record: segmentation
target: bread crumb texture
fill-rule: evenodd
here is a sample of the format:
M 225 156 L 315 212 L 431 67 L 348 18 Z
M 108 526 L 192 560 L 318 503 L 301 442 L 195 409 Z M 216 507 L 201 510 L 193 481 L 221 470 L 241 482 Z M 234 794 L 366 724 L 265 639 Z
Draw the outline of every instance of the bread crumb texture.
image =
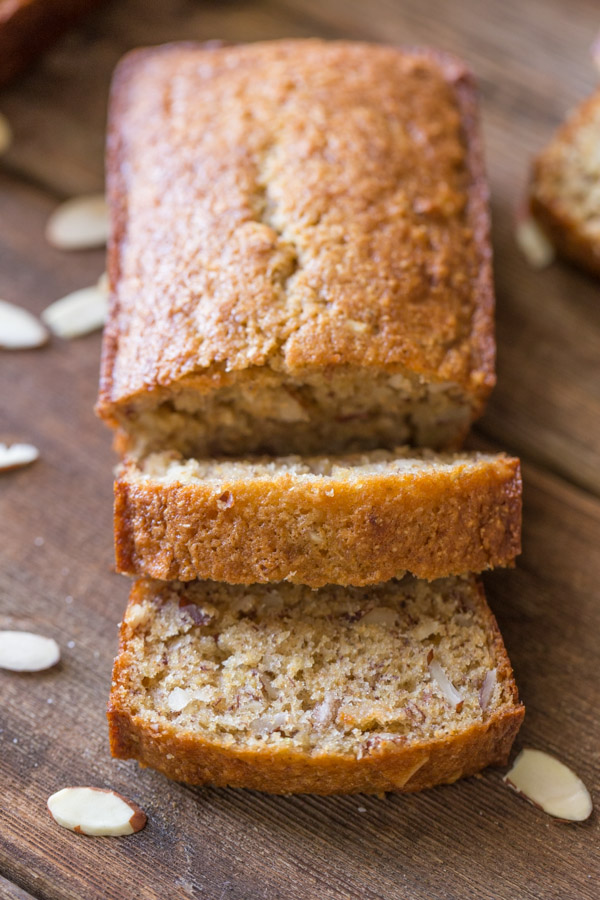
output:
M 429 584 L 409 577 L 367 589 L 332 587 L 317 592 L 298 585 L 237 587 L 199 581 L 188 585 L 141 581 L 134 588 L 123 626 L 121 652 L 116 664 L 110 715 L 115 723 L 125 717 L 139 734 L 162 736 L 177 752 L 194 745 L 250 753 L 268 767 L 270 761 L 282 754 L 315 760 L 334 759 L 356 762 L 387 751 L 399 752 L 464 737 L 474 730 L 483 733 L 496 719 L 520 713 L 512 673 L 497 627 L 474 577 L 448 579 Z M 504 745 L 490 752 L 483 766 L 508 752 Z M 115 727 L 112 749 L 120 751 Z

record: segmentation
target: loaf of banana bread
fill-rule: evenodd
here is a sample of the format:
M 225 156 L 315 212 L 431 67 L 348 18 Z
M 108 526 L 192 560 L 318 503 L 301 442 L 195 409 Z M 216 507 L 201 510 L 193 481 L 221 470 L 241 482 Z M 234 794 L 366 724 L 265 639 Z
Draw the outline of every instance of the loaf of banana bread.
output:
M 107 174 L 112 226 L 109 254 L 111 308 L 104 341 L 99 413 L 120 432 L 120 449 L 137 452 L 177 450 L 187 455 L 319 453 L 394 447 L 406 443 L 441 448 L 458 447 L 494 383 L 493 298 L 488 203 L 472 78 L 460 61 L 432 52 L 346 42 L 287 40 L 230 47 L 180 44 L 134 52 L 120 64 L 113 85 L 109 127 Z

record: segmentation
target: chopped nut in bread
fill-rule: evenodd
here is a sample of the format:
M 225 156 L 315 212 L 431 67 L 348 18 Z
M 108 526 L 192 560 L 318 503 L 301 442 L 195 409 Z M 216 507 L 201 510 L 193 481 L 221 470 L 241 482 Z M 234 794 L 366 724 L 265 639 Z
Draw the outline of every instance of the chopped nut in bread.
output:
M 476 772 L 487 765 L 505 763 L 523 714 L 502 640 L 477 580 L 471 576 L 428 583 L 411 578 L 366 588 L 327 587 L 318 591 L 292 584 L 235 586 L 204 582 L 186 584 L 139 580 L 133 587 L 129 609 L 137 612 L 125 616 L 114 673 L 109 712 L 112 752 L 117 757 L 134 758 L 178 780 L 247 787 L 279 793 L 311 791 L 317 793 L 417 790 Z M 418 625 L 429 622 L 426 635 Z M 488 672 L 497 672 L 491 685 Z

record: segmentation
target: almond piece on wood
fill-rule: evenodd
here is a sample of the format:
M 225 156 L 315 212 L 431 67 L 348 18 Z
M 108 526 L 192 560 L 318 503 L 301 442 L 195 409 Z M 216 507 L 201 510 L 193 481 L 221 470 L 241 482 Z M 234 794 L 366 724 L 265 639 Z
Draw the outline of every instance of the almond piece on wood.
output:
M 130 835 L 143 829 L 147 821 L 146 815 L 138 806 L 113 790 L 90 787 L 66 787 L 50 796 L 47 802 L 48 809 L 53 819 L 61 826 L 78 833 L 94 836 L 115 836 Z
M 28 349 L 41 346 L 47 342 L 49 335 L 47 330 L 39 320 L 26 309 L 4 301 L 0 299 L 0 348 L 13 350 Z
M 537 223 L 532 217 L 528 217 L 518 223 L 515 232 L 515 240 L 525 259 L 532 268 L 539 269 L 547 267 L 554 261 L 555 253 L 553 245 Z
M 83 336 L 103 327 L 106 319 L 108 307 L 108 297 L 106 292 L 98 286 L 94 285 L 73 292 L 58 300 L 45 309 L 42 313 L 42 319 L 55 335 L 65 339 L 71 339 Z
M 30 444 L 17 443 L 12 445 L 7 445 L 0 443 L 0 471 L 6 471 L 26 466 L 30 464 L 39 458 L 39 452 L 37 448 Z
M 46 226 L 46 237 L 49 243 L 58 249 L 66 250 L 90 249 L 105 246 L 108 237 L 109 227 L 107 207 L 104 195 L 98 194 L 73 198 L 60 205 L 51 215 Z
M 5 630 L 0 632 L 0 668 L 20 672 L 36 672 L 51 668 L 60 660 L 60 648 L 54 639 L 33 633 L 22 631 L 13 631 Z
M 517 757 L 510 771 L 504 776 L 504 780 L 525 798 L 551 816 L 567 821 L 583 821 L 589 817 L 592 811 L 592 801 L 588 790 L 583 782 L 571 769 L 554 757 L 542 751 L 526 748 Z

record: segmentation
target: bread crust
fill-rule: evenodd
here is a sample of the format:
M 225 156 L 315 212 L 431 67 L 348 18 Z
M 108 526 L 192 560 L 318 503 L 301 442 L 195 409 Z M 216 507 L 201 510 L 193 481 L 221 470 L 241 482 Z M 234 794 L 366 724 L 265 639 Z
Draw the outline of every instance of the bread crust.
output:
M 133 52 L 120 65 L 114 78 L 109 121 L 107 168 L 112 227 L 109 255 L 111 308 L 105 332 L 98 413 L 113 425 L 125 423 L 133 404 L 158 404 L 190 386 L 201 395 L 235 382 L 240 390 L 265 368 L 276 377 L 318 372 L 327 380 L 333 370 L 358 367 L 368 379 L 373 372 L 408 372 L 425 381 L 454 383 L 464 391 L 474 417 L 480 413 L 494 381 L 493 295 L 488 203 L 473 79 L 461 62 L 426 50 L 401 50 L 372 45 L 308 40 L 213 48 L 183 44 Z M 422 182 L 406 173 L 421 170 L 410 163 L 418 145 L 399 139 L 401 151 L 377 117 L 383 111 L 403 123 L 402 110 L 421 82 L 422 99 L 401 126 L 435 145 L 430 168 Z M 199 112 L 191 112 L 190 103 L 207 84 L 205 104 L 195 103 L 195 111 L 221 104 L 220 96 L 247 92 L 244 109 L 253 123 L 244 128 L 225 115 L 213 121 L 215 141 L 193 151 L 195 136 L 207 132 Z M 368 122 L 340 128 L 329 120 L 335 108 L 342 121 L 349 96 L 333 71 L 358 71 L 358 90 L 374 102 Z M 307 132 L 306 102 L 326 110 L 322 135 L 334 129 L 341 144 L 342 170 L 327 169 L 319 136 Z M 343 171 L 360 173 L 368 160 L 362 150 L 352 151 L 366 126 L 377 165 L 355 191 Z M 131 179 L 137 169 L 162 182 L 164 217 L 153 207 L 152 192 Z M 275 112 L 285 106 L 285 74 L 311 86 L 281 117 Z M 165 246 L 165 235 L 192 214 L 195 225 Z M 258 74 L 267 91 L 257 99 L 245 80 Z M 179 201 L 163 195 L 165 184 L 179 184 Z M 186 134 L 177 134 L 177 114 L 185 118 Z M 268 214 L 251 208 L 263 202 L 276 208 Z M 277 173 L 278 152 L 285 156 L 285 172 Z M 168 92 L 175 78 L 181 89 L 176 98 Z M 328 177 L 327 184 L 310 176 L 311 171 Z M 406 169 L 392 178 L 404 158 Z
M 483 458 L 476 466 L 369 474 L 355 479 L 303 478 L 287 472 L 252 478 L 168 484 L 136 477 L 131 463 L 115 482 L 114 526 L 117 570 L 127 574 L 143 574 L 165 580 L 210 579 L 234 584 L 285 581 L 319 587 L 329 583 L 360 586 L 402 576 L 405 571 L 428 580 L 512 564 L 520 549 L 521 513 L 521 473 L 518 459 L 501 455 Z
M 564 194 L 561 184 L 566 175 L 565 167 L 573 164 L 572 154 L 579 152 L 573 146 L 579 131 L 594 121 L 598 122 L 598 131 L 600 135 L 600 91 L 597 91 L 576 108 L 561 127 L 546 148 L 538 155 L 533 164 L 530 191 L 530 206 L 531 212 L 560 254 L 595 275 L 600 276 L 600 240 L 586 229 L 586 219 L 579 213 L 575 202 L 569 203 L 569 197 Z
M 87 11 L 99 4 L 102 0 L 4 0 L 0 5 L 0 86 L 6 83 L 21 72 L 42 50 L 59 36 L 70 24 Z
M 129 710 L 130 685 L 128 681 L 129 643 L 134 631 L 125 618 L 121 626 L 119 654 L 115 662 L 108 714 L 111 751 L 114 757 L 135 759 L 144 766 L 149 766 L 176 780 L 190 783 L 249 788 L 277 794 L 300 793 L 328 794 L 347 793 L 413 792 L 471 775 L 490 765 L 505 765 L 526 710 L 519 700 L 509 660 L 495 619 L 487 606 L 480 581 L 474 579 L 480 615 L 484 618 L 494 652 L 499 680 L 508 686 L 513 702 L 482 723 L 471 726 L 463 732 L 409 745 L 402 739 L 376 744 L 361 758 L 331 752 L 314 754 L 285 748 L 253 750 L 244 747 L 230 748 L 178 730 L 174 725 L 158 725 L 155 731 Z M 133 586 L 129 604 L 143 597 L 146 589 L 144 579 Z

